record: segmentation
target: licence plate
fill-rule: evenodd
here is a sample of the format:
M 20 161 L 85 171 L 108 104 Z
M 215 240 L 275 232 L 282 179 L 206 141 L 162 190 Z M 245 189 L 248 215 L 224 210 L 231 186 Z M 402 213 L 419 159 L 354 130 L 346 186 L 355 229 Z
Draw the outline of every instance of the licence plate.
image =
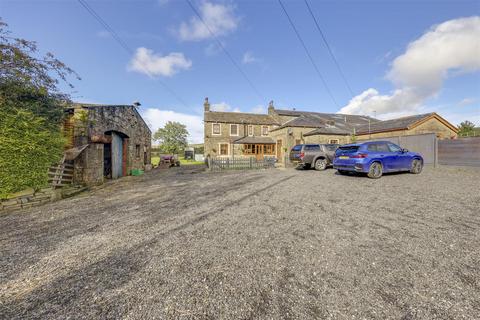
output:
M 349 156 L 339 156 L 339 159 L 349 159 Z

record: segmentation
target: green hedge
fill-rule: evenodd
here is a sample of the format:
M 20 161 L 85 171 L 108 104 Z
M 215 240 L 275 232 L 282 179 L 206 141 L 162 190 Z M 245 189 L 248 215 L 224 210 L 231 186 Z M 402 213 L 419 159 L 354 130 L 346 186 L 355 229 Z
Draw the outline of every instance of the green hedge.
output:
M 33 188 L 37 189 L 47 185 L 48 179 L 47 171 L 49 166 L 59 161 L 62 156 L 65 141 L 59 129 L 53 129 L 43 118 L 36 116 L 31 112 L 17 109 L 3 108 L 0 111 L 0 198 L 5 198 L 8 194 L 23 190 L 27 188 Z

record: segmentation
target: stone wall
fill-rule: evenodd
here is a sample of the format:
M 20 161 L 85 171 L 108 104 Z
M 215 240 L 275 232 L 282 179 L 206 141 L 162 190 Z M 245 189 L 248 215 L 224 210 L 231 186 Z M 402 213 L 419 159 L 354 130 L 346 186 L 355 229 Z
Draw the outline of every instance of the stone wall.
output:
M 104 182 L 104 143 L 108 143 L 109 135 L 111 139 L 111 132 L 119 133 L 125 137 L 124 141 L 127 145 L 126 162 L 126 172 L 128 176 L 133 168 L 145 170 L 145 164 L 151 164 L 151 131 L 145 123 L 134 106 L 111 106 L 79 105 L 74 108 L 74 112 L 72 116 L 76 119 L 74 127 L 74 146 L 89 145 L 74 162 L 74 182 L 90 185 L 99 184 Z M 137 145 L 140 151 L 137 153 Z
M 439 139 L 446 139 L 457 138 L 457 133 L 445 125 L 436 118 L 433 118 L 419 125 L 412 129 L 407 131 L 408 135 L 420 134 L 431 133 L 435 133 Z
M 331 140 L 338 140 L 339 145 L 340 144 L 346 144 L 351 142 L 351 138 L 350 136 L 340 135 L 329 135 L 317 134 L 319 135 L 314 135 L 305 137 L 305 143 L 323 144 L 327 144 L 331 143 Z
M 269 136 L 273 139 L 276 144 L 276 148 L 278 151 L 279 144 L 279 140 L 281 141 L 281 145 L 279 161 L 282 162 L 288 155 L 291 149 L 298 143 L 305 143 L 305 139 L 304 134 L 311 131 L 316 128 L 308 127 L 304 128 L 298 127 L 289 127 L 287 128 L 283 128 L 270 132 Z
M 238 136 L 230 136 L 230 123 L 220 123 L 221 135 L 213 135 L 213 130 L 212 128 L 213 122 L 204 122 L 204 154 L 205 156 L 209 155 L 213 157 L 219 156 L 219 143 L 225 143 L 229 144 L 229 155 L 232 155 L 233 151 L 235 155 L 241 155 L 241 145 L 233 145 L 233 141 L 241 138 L 247 136 L 248 130 L 248 124 L 238 124 Z M 252 136 L 261 137 L 261 132 L 263 125 L 253 125 L 254 132 Z M 270 131 L 271 128 L 272 130 L 272 126 L 268 126 Z
M 8 199 L 0 200 L 0 213 L 8 212 L 24 208 L 28 208 L 39 205 L 59 199 L 61 196 L 60 192 L 51 188 L 46 188 L 35 191 L 32 189 L 28 189 L 11 195 Z

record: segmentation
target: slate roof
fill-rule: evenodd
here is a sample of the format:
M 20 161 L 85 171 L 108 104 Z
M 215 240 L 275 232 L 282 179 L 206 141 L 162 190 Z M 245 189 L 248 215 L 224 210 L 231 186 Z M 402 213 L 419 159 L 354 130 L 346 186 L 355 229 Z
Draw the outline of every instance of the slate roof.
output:
M 318 134 L 335 135 L 349 135 L 352 133 L 349 131 L 343 130 L 336 127 L 331 127 L 327 126 L 327 127 L 318 128 L 304 134 L 304 136 L 309 136 Z
M 343 134 L 345 135 L 353 133 L 353 129 L 369 123 L 379 122 L 379 120 L 366 116 L 350 115 L 331 113 L 323 113 L 302 111 L 290 110 L 274 110 L 279 115 L 294 117 L 295 118 L 282 124 L 281 126 L 271 130 L 272 131 L 288 127 L 300 127 L 321 128 L 324 130 L 317 130 L 318 134 Z
M 371 123 L 369 128 L 368 124 L 357 128 L 356 131 L 357 134 L 371 133 L 389 131 L 407 129 L 412 125 L 419 121 L 432 116 L 436 113 L 425 113 L 427 114 L 422 114 L 404 117 L 372 123 Z
M 269 137 L 264 137 L 250 136 L 246 136 L 248 137 L 243 137 L 234 141 L 233 143 L 236 144 L 273 144 L 275 143 L 273 139 Z
M 270 115 L 249 113 L 231 112 L 223 112 L 209 111 L 204 113 L 204 121 L 207 122 L 230 123 L 245 124 L 275 125 L 279 124 Z
M 359 115 L 354 115 L 334 113 L 325 113 L 305 111 L 289 110 L 281 110 L 275 109 L 275 111 L 278 115 L 299 117 L 302 116 L 312 116 L 320 118 L 326 121 L 333 121 L 337 123 L 343 122 L 355 127 L 361 125 L 366 124 L 370 121 L 371 123 L 375 122 L 379 122 L 380 120 L 367 116 Z

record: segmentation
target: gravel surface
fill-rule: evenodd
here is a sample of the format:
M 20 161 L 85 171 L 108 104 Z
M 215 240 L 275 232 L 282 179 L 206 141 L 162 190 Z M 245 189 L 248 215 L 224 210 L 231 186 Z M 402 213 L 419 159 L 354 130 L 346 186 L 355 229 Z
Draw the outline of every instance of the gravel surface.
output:
M 85 194 L 41 207 L 0 216 L 0 319 L 122 318 L 127 319 L 453 319 L 478 319 L 480 312 L 480 170 L 448 167 L 426 168 L 421 175 L 391 174 L 375 180 L 354 176 L 339 176 L 332 169 L 322 172 L 291 169 L 241 172 L 207 173 L 197 169 L 182 167 L 162 171 L 152 171 L 141 177 L 127 177 Z

